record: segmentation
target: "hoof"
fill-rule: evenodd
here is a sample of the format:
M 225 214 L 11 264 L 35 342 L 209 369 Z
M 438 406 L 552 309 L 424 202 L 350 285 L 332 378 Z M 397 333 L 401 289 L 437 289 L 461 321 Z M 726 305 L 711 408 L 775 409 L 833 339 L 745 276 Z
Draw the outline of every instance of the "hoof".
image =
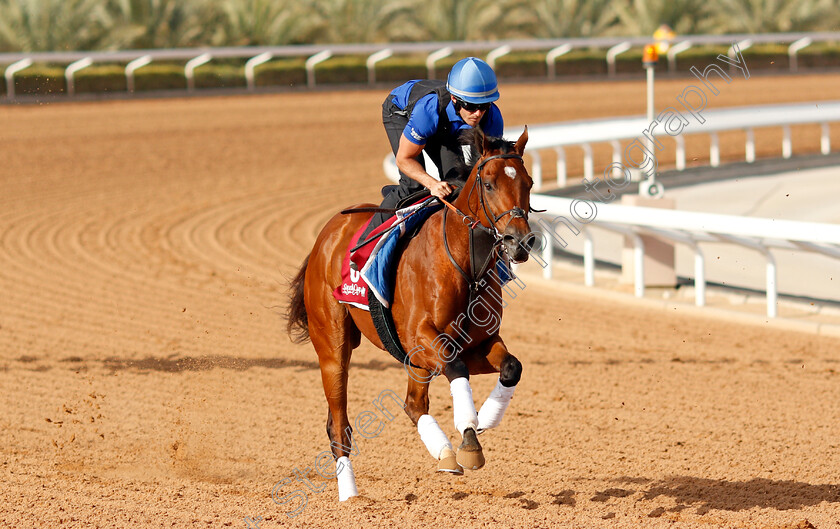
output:
M 463 468 L 458 464 L 455 452 L 449 448 L 444 448 L 441 453 L 438 468 L 438 472 L 445 472 L 459 475 L 463 475 Z
M 476 470 L 481 468 L 485 465 L 485 460 L 481 446 L 478 441 L 475 430 L 471 428 L 467 428 L 464 432 L 462 442 L 458 449 L 456 460 L 459 465 L 465 469 Z

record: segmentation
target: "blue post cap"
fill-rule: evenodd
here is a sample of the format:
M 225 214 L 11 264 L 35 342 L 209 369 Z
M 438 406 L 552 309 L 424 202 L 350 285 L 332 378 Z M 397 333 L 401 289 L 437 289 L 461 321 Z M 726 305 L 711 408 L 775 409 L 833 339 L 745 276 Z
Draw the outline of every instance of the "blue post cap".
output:
M 469 103 L 478 104 L 493 102 L 500 98 L 496 76 L 492 68 L 484 61 L 475 57 L 468 57 L 458 61 L 452 68 L 449 74 L 446 86 L 448 91 L 457 98 Z

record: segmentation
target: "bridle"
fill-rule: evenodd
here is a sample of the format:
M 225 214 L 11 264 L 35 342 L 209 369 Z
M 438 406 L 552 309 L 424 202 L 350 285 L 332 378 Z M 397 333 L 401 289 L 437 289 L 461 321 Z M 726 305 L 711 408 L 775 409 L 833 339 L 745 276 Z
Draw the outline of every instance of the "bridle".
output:
M 496 226 L 501 219 L 510 213 L 511 217 L 508 224 L 517 218 L 528 219 L 527 211 L 517 205 L 497 215 L 493 215 L 487 204 L 485 193 L 484 182 L 482 178 L 481 171 L 488 162 L 495 159 L 515 159 L 524 163 L 523 159 L 519 154 L 508 153 L 489 156 L 481 160 L 476 168 L 476 176 L 468 196 L 467 203 L 477 187 L 479 188 L 479 204 L 487 219 L 490 220 L 491 226 L 487 227 L 482 224 L 480 220 L 460 210 L 452 204 L 444 199 L 438 199 L 446 206 L 461 217 L 462 222 L 472 229 L 480 229 L 486 231 L 494 237 L 496 244 L 501 244 L 503 237 Z M 529 206 L 529 211 L 538 212 Z M 476 214 L 471 209 L 469 213 Z
M 491 267 L 496 261 L 495 257 L 500 247 L 507 255 L 507 247 L 503 244 L 504 238 L 495 225 L 507 215 L 511 216 L 508 224 L 517 218 L 528 219 L 527 213 L 523 208 L 516 206 L 497 215 L 493 214 L 486 200 L 484 182 L 481 176 L 481 172 L 487 162 L 496 159 L 515 159 L 523 161 L 521 155 L 510 153 L 489 156 L 480 161 L 476 168 L 476 175 L 467 198 L 468 205 L 477 186 L 479 186 L 479 206 L 491 224 L 490 228 L 483 225 L 475 212 L 470 209 L 469 214 L 462 211 L 446 200 L 438 198 L 448 209 L 444 209 L 442 226 L 444 246 L 448 257 L 456 269 L 467 281 L 469 288 L 469 302 L 473 300 L 477 294 L 480 286 L 484 284 L 482 277 L 489 272 Z M 470 274 L 463 270 L 453 257 L 446 236 L 447 210 L 451 210 L 460 216 L 462 221 L 469 229 L 469 252 Z M 529 205 L 529 211 L 538 211 L 532 209 Z
M 517 154 L 498 154 L 483 159 L 476 168 L 476 178 L 470 193 L 471 195 L 474 190 L 480 183 L 480 205 L 488 219 L 492 219 L 492 227 L 495 231 L 498 238 L 501 238 L 496 227 L 496 223 L 510 213 L 511 218 L 508 224 L 517 218 L 522 218 L 527 220 L 527 213 L 521 208 L 516 206 L 495 216 L 488 209 L 485 197 L 484 181 L 481 177 L 481 171 L 486 163 L 495 159 L 516 159 L 524 163 L 522 157 Z

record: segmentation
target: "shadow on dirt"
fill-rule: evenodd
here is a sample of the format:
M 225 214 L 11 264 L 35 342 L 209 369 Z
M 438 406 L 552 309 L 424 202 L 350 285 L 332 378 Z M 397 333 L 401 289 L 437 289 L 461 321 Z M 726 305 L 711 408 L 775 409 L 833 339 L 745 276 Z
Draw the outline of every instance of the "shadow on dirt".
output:
M 302 370 L 316 370 L 320 368 L 317 361 L 309 361 L 280 358 L 245 358 L 229 356 L 210 356 L 165 358 L 149 356 L 143 359 L 136 360 L 132 359 L 108 358 L 103 361 L 104 366 L 112 371 L 127 370 L 169 372 L 202 371 L 218 368 L 241 371 L 256 367 L 276 369 L 296 367 Z M 371 360 L 365 363 L 351 363 L 351 369 L 361 369 L 377 371 L 383 371 L 387 369 L 403 369 L 402 365 L 394 361 L 382 360 Z
M 630 490 L 616 488 L 612 488 L 604 491 L 599 491 L 589 500 L 595 502 L 605 502 L 612 498 L 623 498 L 634 494 L 634 491 Z
M 656 482 L 652 482 L 647 490 L 643 491 L 643 500 L 651 500 L 661 496 L 672 497 L 678 504 L 678 509 L 683 510 L 687 505 L 697 508 L 697 514 L 703 514 L 711 510 L 740 511 L 757 507 L 781 510 L 790 510 L 817 505 L 823 502 L 840 503 L 840 485 L 815 485 L 793 481 L 780 481 L 761 478 L 757 478 L 746 481 L 726 481 L 682 476 L 678 476 Z

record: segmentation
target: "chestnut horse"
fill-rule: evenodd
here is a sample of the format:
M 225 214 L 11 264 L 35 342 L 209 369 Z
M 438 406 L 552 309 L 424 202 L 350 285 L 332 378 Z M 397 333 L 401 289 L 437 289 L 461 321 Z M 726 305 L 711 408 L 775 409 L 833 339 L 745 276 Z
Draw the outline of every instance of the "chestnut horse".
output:
M 463 468 L 478 469 L 484 465 L 484 456 L 476 434 L 499 425 L 523 370 L 520 362 L 510 353 L 498 333 L 503 303 L 496 261 L 525 262 L 535 239 L 529 228 L 530 192 L 533 182 L 521 160 L 528 137 L 527 128 L 515 143 L 485 136 L 476 128 L 473 140 L 478 158 L 456 200 L 431 215 L 403 250 L 396 272 L 392 308 L 393 322 L 404 351 L 411 351 L 404 363 L 409 375 L 404 409 L 432 456 L 439 460 L 438 470 L 461 474 Z M 337 302 L 332 293 L 342 282 L 341 267 L 351 239 L 370 217 L 370 204 L 363 204 L 367 212 L 334 215 L 320 232 L 312 250 L 292 282 L 287 327 L 298 343 L 310 339 L 317 353 L 328 407 L 327 429 L 336 466 L 340 502 L 358 494 L 349 455 L 352 444 L 350 423 L 347 414 L 347 383 L 351 352 L 360 345 L 361 334 L 379 348 L 385 349 L 368 311 Z M 450 383 L 455 426 L 463 438 L 457 454 L 434 418 L 429 415 L 428 383 L 438 374 L 444 374 Z M 499 373 L 498 383 L 478 413 L 473 402 L 469 374 Z M 483 253 L 475 249 L 481 236 L 490 241 Z

